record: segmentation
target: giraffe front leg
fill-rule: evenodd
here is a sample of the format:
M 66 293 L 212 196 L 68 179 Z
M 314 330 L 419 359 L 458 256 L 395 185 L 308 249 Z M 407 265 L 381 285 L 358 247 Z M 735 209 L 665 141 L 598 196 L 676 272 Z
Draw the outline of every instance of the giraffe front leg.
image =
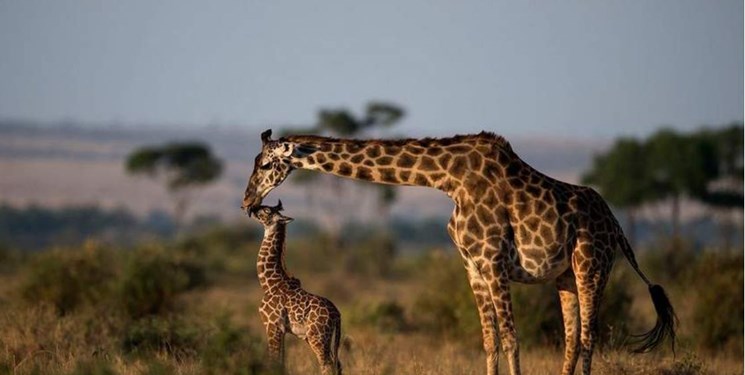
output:
M 508 276 L 505 267 L 498 262 L 491 265 L 492 272 L 489 275 L 489 288 L 498 319 L 499 335 L 502 348 L 506 355 L 510 372 L 511 375 L 520 375 L 519 348 L 512 307 L 510 287 Z
M 580 322 L 579 317 L 579 306 L 576 283 L 573 271 L 570 269 L 557 278 L 556 285 L 560 299 L 565 335 L 565 357 L 561 374 L 564 375 L 570 375 L 574 374 L 579 355 Z
M 464 261 L 466 267 L 469 283 L 474 295 L 479 314 L 482 331 L 483 345 L 487 358 L 487 375 L 495 375 L 498 373 L 498 347 L 497 336 L 496 313 L 486 281 L 479 272 L 472 260 L 466 258 Z
M 267 323 L 265 327 L 266 328 L 267 342 L 267 354 L 272 366 L 276 366 L 282 371 L 284 367 L 284 337 L 285 333 L 283 328 L 281 325 L 273 323 Z
M 448 232 L 462 257 L 471 289 L 474 295 L 476 304 L 479 314 L 482 331 L 483 347 L 487 357 L 486 361 L 487 375 L 498 375 L 498 350 L 496 316 L 496 312 L 489 289 L 489 287 L 474 259 L 469 251 L 469 247 L 473 247 L 474 253 L 477 253 L 473 241 L 467 241 L 471 244 L 468 246 L 460 240 L 463 238 L 457 229 L 460 210 L 456 205 L 453 216 L 448 224 Z

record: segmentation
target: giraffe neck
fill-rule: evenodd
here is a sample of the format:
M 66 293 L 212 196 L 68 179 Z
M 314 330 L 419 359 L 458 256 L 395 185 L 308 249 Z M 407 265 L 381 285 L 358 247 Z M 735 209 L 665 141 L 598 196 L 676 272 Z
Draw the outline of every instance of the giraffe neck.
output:
M 436 139 L 431 138 L 398 140 L 351 140 L 312 136 L 288 136 L 285 140 L 315 150 L 307 155 L 295 157 L 292 161 L 293 167 L 320 171 L 344 177 L 386 184 L 432 187 L 444 191 L 452 198 L 465 182 L 463 177 L 468 171 L 481 170 L 484 165 L 484 155 L 493 151 L 496 144 L 508 145 L 503 138 L 486 133 L 478 135 Z
M 275 224 L 270 226 L 265 227 L 264 237 L 258 254 L 257 265 L 257 273 L 261 287 L 265 291 L 269 290 L 274 285 L 289 278 L 285 270 L 284 255 L 285 246 L 286 224 Z

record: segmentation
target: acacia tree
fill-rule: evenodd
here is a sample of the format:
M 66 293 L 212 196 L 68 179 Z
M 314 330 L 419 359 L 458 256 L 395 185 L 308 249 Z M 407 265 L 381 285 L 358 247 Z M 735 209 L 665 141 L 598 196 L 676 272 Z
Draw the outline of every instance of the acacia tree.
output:
M 743 124 L 734 123 L 720 130 L 702 130 L 695 135 L 703 141 L 712 144 L 714 149 L 714 168 L 716 168 L 716 178 L 707 185 L 706 193 L 700 199 L 712 208 L 715 216 L 719 218 L 724 248 L 731 248 L 734 231 L 743 226 L 736 224 L 738 214 L 742 214 L 744 201 L 743 196 Z
M 704 202 L 716 208 L 727 209 L 743 209 L 743 125 L 735 123 L 720 130 L 710 130 L 706 129 L 699 132 L 694 136 L 701 138 L 701 142 L 707 142 L 711 144 L 713 149 L 713 159 L 712 166 L 716 171 L 714 182 L 708 185 L 705 194 L 701 197 Z
M 174 206 L 174 217 L 177 223 L 181 224 L 192 198 L 195 190 L 216 180 L 222 172 L 222 161 L 215 157 L 208 146 L 197 142 L 187 143 L 170 143 L 160 146 L 150 146 L 142 147 L 129 154 L 125 164 L 126 170 L 129 174 L 146 176 L 155 179 L 163 180 L 171 196 Z
M 678 237 L 680 230 L 680 204 L 683 197 L 694 199 L 716 208 L 735 208 L 742 209 L 743 201 L 742 185 L 743 177 L 742 145 L 743 141 L 742 125 L 734 124 L 726 128 L 718 130 L 705 129 L 691 134 L 681 134 L 669 129 L 662 129 L 643 142 L 628 138 L 618 140 L 608 152 L 595 157 L 592 168 L 583 176 L 583 182 L 597 186 L 609 202 L 615 206 L 626 209 L 631 222 L 634 218 L 634 210 L 645 203 L 666 199 L 671 201 L 672 237 Z M 633 223 L 628 226 L 633 231 Z
M 673 237 L 678 238 L 680 231 L 680 201 L 685 196 L 701 201 L 706 194 L 709 182 L 716 178 L 717 171 L 714 146 L 701 137 L 682 135 L 670 129 L 662 129 L 650 137 L 647 143 L 650 173 L 655 188 L 662 198 L 671 198 L 671 211 L 672 233 Z
M 658 198 L 655 194 L 654 184 L 647 167 L 648 163 L 645 147 L 640 141 L 632 138 L 623 138 L 616 141 L 608 152 L 594 156 L 592 168 L 581 177 L 582 183 L 596 186 L 601 192 L 604 198 L 614 206 L 625 210 L 627 219 L 626 232 L 630 242 L 635 242 L 636 212 L 641 205 Z

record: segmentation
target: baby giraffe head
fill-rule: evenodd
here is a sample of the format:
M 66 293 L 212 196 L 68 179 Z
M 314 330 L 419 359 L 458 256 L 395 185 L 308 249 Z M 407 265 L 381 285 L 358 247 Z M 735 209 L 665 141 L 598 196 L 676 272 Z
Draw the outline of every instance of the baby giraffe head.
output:
M 285 216 L 280 213 L 283 209 L 281 199 L 275 207 L 265 206 L 258 206 L 252 209 L 252 213 L 255 218 L 266 227 L 270 227 L 279 224 L 286 224 L 294 220 L 293 218 Z

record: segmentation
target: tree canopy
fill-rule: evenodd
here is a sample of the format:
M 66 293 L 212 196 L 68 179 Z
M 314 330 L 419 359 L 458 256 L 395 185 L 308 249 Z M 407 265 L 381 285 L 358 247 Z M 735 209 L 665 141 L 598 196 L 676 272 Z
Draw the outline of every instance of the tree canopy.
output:
M 673 234 L 678 235 L 680 198 L 687 197 L 718 208 L 743 208 L 743 128 L 741 123 L 719 128 L 705 128 L 695 132 L 683 134 L 667 128 L 661 129 L 643 141 L 631 138 L 619 139 L 607 152 L 595 156 L 592 166 L 582 177 L 582 182 L 597 187 L 611 204 L 630 211 L 646 203 L 669 199 L 672 203 Z
M 152 178 L 163 179 L 167 188 L 174 196 L 176 218 L 179 222 L 186 210 L 190 198 L 186 191 L 210 183 L 218 178 L 222 172 L 222 161 L 215 157 L 208 146 L 197 142 L 178 143 L 174 142 L 159 146 L 150 146 L 142 147 L 132 152 L 128 157 L 125 164 L 127 172 L 134 175 L 145 175 Z

